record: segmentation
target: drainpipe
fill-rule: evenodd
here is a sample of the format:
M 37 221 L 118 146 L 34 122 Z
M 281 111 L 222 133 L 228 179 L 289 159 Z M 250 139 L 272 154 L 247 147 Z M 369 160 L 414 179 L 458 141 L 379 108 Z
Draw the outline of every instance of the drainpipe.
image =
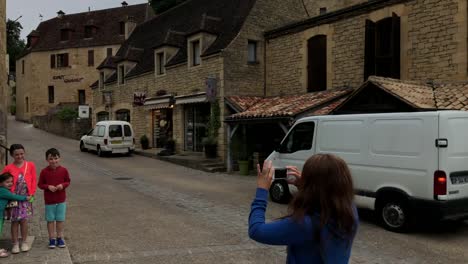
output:
M 265 98 L 267 94 L 266 75 L 266 49 L 267 45 L 266 44 L 267 40 L 265 38 L 264 43 L 263 57 L 264 71 L 263 77 L 264 83 L 263 82 L 264 87 L 263 87 L 264 89 L 264 96 Z

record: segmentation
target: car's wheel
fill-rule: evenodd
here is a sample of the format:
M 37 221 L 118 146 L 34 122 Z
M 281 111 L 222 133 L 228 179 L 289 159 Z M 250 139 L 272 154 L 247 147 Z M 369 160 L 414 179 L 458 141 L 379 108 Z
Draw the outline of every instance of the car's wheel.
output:
M 127 154 L 126 152 L 126 156 L 130 156 L 134 153 L 133 152 L 129 147 Z
M 99 145 L 97 148 L 97 154 L 99 157 L 103 157 L 104 155 L 104 153 L 101 149 Z
M 386 199 L 378 202 L 377 212 L 381 223 L 387 230 L 395 232 L 405 232 L 409 231 L 411 220 L 410 214 L 408 209 L 407 200 L 400 198 L 393 198 L 389 199 Z
M 291 197 L 289 190 L 288 184 L 286 181 L 282 180 L 277 180 L 279 181 L 274 181 L 271 186 L 269 191 L 271 200 L 274 202 L 281 203 L 288 203 Z
M 84 143 L 82 140 L 80 143 L 80 151 L 82 152 L 86 152 L 87 150 L 84 145 Z

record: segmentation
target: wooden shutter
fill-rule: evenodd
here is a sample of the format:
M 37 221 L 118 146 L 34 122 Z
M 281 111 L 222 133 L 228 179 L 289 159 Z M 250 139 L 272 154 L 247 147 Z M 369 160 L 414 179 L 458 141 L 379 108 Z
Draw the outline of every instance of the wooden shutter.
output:
M 70 54 L 66 53 L 65 52 L 64 57 L 63 67 L 68 67 L 69 65 L 69 55 Z
M 50 67 L 52 68 L 56 68 L 56 55 L 54 54 L 53 53 L 50 57 Z
M 398 17 L 394 12 L 392 15 L 392 37 L 391 35 L 392 41 L 391 40 L 392 49 L 392 53 L 391 72 L 391 77 L 394 78 L 399 79 L 400 77 L 400 17 Z
M 89 50 L 88 53 L 88 66 L 94 66 L 94 50 Z
M 327 49 L 326 47 L 327 43 L 327 39 L 326 35 L 317 35 L 308 40 L 308 92 L 318 91 L 322 91 L 326 90 L 327 82 Z
M 369 20 L 366 20 L 365 31 L 365 51 L 364 74 L 364 81 L 366 81 L 367 80 L 369 76 L 374 75 L 376 70 L 375 63 L 375 53 L 376 29 L 376 25 L 373 21 Z

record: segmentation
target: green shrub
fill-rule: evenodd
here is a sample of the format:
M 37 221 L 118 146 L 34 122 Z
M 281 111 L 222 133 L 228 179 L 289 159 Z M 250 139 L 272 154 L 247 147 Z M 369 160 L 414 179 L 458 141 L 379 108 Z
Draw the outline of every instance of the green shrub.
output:
M 74 119 L 78 117 L 78 111 L 75 109 L 69 107 L 65 107 L 63 108 L 57 112 L 57 117 L 62 120 L 67 121 L 73 120 Z
M 142 149 L 149 149 L 149 140 L 147 136 L 145 135 L 143 135 L 142 137 L 141 135 L 140 142 Z

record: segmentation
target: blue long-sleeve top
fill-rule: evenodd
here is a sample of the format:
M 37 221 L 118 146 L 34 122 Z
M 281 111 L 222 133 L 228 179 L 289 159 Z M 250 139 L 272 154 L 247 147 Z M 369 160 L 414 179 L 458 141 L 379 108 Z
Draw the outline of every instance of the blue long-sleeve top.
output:
M 327 224 L 320 230 L 320 217 L 318 213 L 312 216 L 306 216 L 303 221 L 299 222 L 288 217 L 269 223 L 265 223 L 265 212 L 267 207 L 268 191 L 257 187 L 256 196 L 251 206 L 251 210 L 249 218 L 249 237 L 258 242 L 271 245 L 287 245 L 287 264 L 316 263 L 330 263 L 335 264 L 348 263 L 350 256 L 352 244 L 358 223 L 357 211 L 355 209 L 356 223 L 353 234 L 346 236 L 341 232 L 331 223 Z M 320 242 L 317 241 L 317 236 L 316 232 L 320 232 Z

